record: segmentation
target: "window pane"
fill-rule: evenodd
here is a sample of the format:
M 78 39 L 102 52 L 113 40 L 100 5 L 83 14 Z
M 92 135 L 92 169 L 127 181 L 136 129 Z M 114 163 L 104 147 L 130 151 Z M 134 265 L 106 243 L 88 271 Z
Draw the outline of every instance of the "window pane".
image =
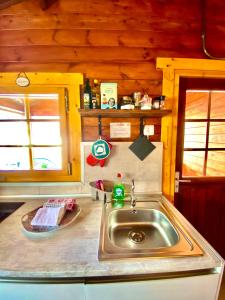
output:
M 203 176 L 204 174 L 204 162 L 205 152 L 203 151 L 184 151 L 183 161 L 182 170 L 182 176 Z
M 29 149 L 27 148 L 7 148 L 2 147 L 1 149 L 0 147 L 0 170 L 28 170 L 30 169 L 29 162 Z
M 186 102 L 185 115 L 185 119 L 203 119 L 207 118 L 208 109 L 209 91 L 196 91 L 192 90 L 194 91 L 186 91 Z
M 209 151 L 208 154 L 207 166 L 206 175 L 209 176 L 225 176 L 225 151 Z
M 16 94 L 0 94 L 0 119 L 24 119 L 25 117 L 25 110 L 24 99 L 24 95 Z
M 61 151 L 61 147 L 36 147 L 32 149 L 33 157 L 33 165 L 35 170 L 57 170 L 62 169 L 62 161 L 61 157 L 62 157 Z
M 58 94 L 32 94 L 34 95 L 29 95 L 30 111 L 30 115 L 31 119 L 59 119 L 59 111 Z
M 34 145 L 61 145 L 60 127 L 60 123 L 58 122 L 32 122 L 31 125 L 31 143 Z
M 185 127 L 184 144 L 184 148 L 204 148 L 206 145 L 206 122 L 185 122 Z
M 210 122 L 209 142 L 209 148 L 225 148 L 225 122 Z
M 1 122 L 0 125 L 0 130 L 1 134 L 0 145 L 28 145 L 29 143 L 28 132 L 27 127 L 27 123 L 25 122 Z
M 225 91 L 213 91 L 211 95 L 211 113 L 210 117 L 216 119 L 225 119 Z

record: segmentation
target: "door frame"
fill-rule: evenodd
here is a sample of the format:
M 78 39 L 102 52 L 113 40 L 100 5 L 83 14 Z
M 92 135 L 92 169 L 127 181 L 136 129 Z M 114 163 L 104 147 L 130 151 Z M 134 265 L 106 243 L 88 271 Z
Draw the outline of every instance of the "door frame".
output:
M 179 89 L 180 77 L 201 78 L 212 78 L 225 79 L 225 61 L 220 60 L 202 59 L 178 58 L 162 58 L 158 57 L 156 63 L 156 69 L 163 71 L 162 94 L 166 96 L 165 109 L 173 110 L 171 114 L 162 118 L 161 139 L 163 143 L 163 186 L 162 193 L 172 202 L 174 202 L 175 182 L 176 152 L 177 137 L 178 117 Z

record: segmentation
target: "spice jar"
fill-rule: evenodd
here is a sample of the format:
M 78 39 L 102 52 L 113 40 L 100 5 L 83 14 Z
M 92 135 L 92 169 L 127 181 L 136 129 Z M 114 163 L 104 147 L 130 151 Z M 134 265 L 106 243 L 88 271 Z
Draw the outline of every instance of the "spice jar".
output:
M 165 96 L 163 95 L 155 97 L 154 97 L 152 101 L 152 109 L 163 109 L 164 107 Z

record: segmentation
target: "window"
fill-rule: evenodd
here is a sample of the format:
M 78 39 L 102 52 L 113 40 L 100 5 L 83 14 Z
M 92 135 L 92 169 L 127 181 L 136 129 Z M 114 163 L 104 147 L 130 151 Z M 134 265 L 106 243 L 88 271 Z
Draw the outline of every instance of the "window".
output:
M 185 122 L 184 143 L 184 148 L 182 172 L 183 176 L 203 176 L 207 177 L 214 176 L 225 176 L 225 99 L 225 91 L 219 90 L 186 90 Z
M 62 170 L 62 144 L 60 124 L 63 120 L 63 113 L 60 114 L 59 105 L 59 93 L 54 93 L 38 94 L 33 93 L 29 94 L 0 94 L 0 126 L 2 134 L 0 142 L 0 170 Z
M 14 84 L 18 74 L 16 73 L 0 73 L 0 79 L 0 182 L 51 182 L 80 181 L 80 148 L 81 134 L 80 117 L 77 109 L 80 103 L 80 86 L 83 82 L 83 78 L 82 74 L 68 73 L 26 73 L 31 83 L 29 87 L 19 87 Z
M 69 155 L 67 147 L 67 135 L 66 106 L 64 94 L 67 93 L 67 89 L 60 88 L 50 89 L 42 88 L 35 91 L 30 91 L 26 93 L 0 93 L 0 130 L 1 134 L 0 145 L 0 168 L 1 172 L 5 172 L 9 175 L 15 176 L 21 175 L 21 171 L 28 174 L 32 177 L 40 176 L 44 176 L 48 173 L 56 175 L 69 175 Z

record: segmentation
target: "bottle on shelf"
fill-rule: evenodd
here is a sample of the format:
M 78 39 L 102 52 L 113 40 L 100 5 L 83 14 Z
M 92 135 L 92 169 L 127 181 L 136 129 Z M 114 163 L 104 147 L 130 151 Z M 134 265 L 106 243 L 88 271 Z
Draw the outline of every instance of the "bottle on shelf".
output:
M 114 185 L 113 189 L 113 193 L 112 197 L 113 199 L 113 203 L 115 207 L 122 207 L 124 206 L 125 190 L 124 186 L 122 182 L 122 177 L 121 173 L 118 173 L 117 176 L 117 178 Z
M 100 108 L 101 104 L 100 103 L 100 88 L 99 81 L 96 79 L 94 79 L 92 89 L 92 108 L 95 109 Z
M 89 79 L 87 78 L 86 77 L 84 86 L 83 91 L 83 105 L 84 109 L 91 109 L 92 107 L 92 92 Z

